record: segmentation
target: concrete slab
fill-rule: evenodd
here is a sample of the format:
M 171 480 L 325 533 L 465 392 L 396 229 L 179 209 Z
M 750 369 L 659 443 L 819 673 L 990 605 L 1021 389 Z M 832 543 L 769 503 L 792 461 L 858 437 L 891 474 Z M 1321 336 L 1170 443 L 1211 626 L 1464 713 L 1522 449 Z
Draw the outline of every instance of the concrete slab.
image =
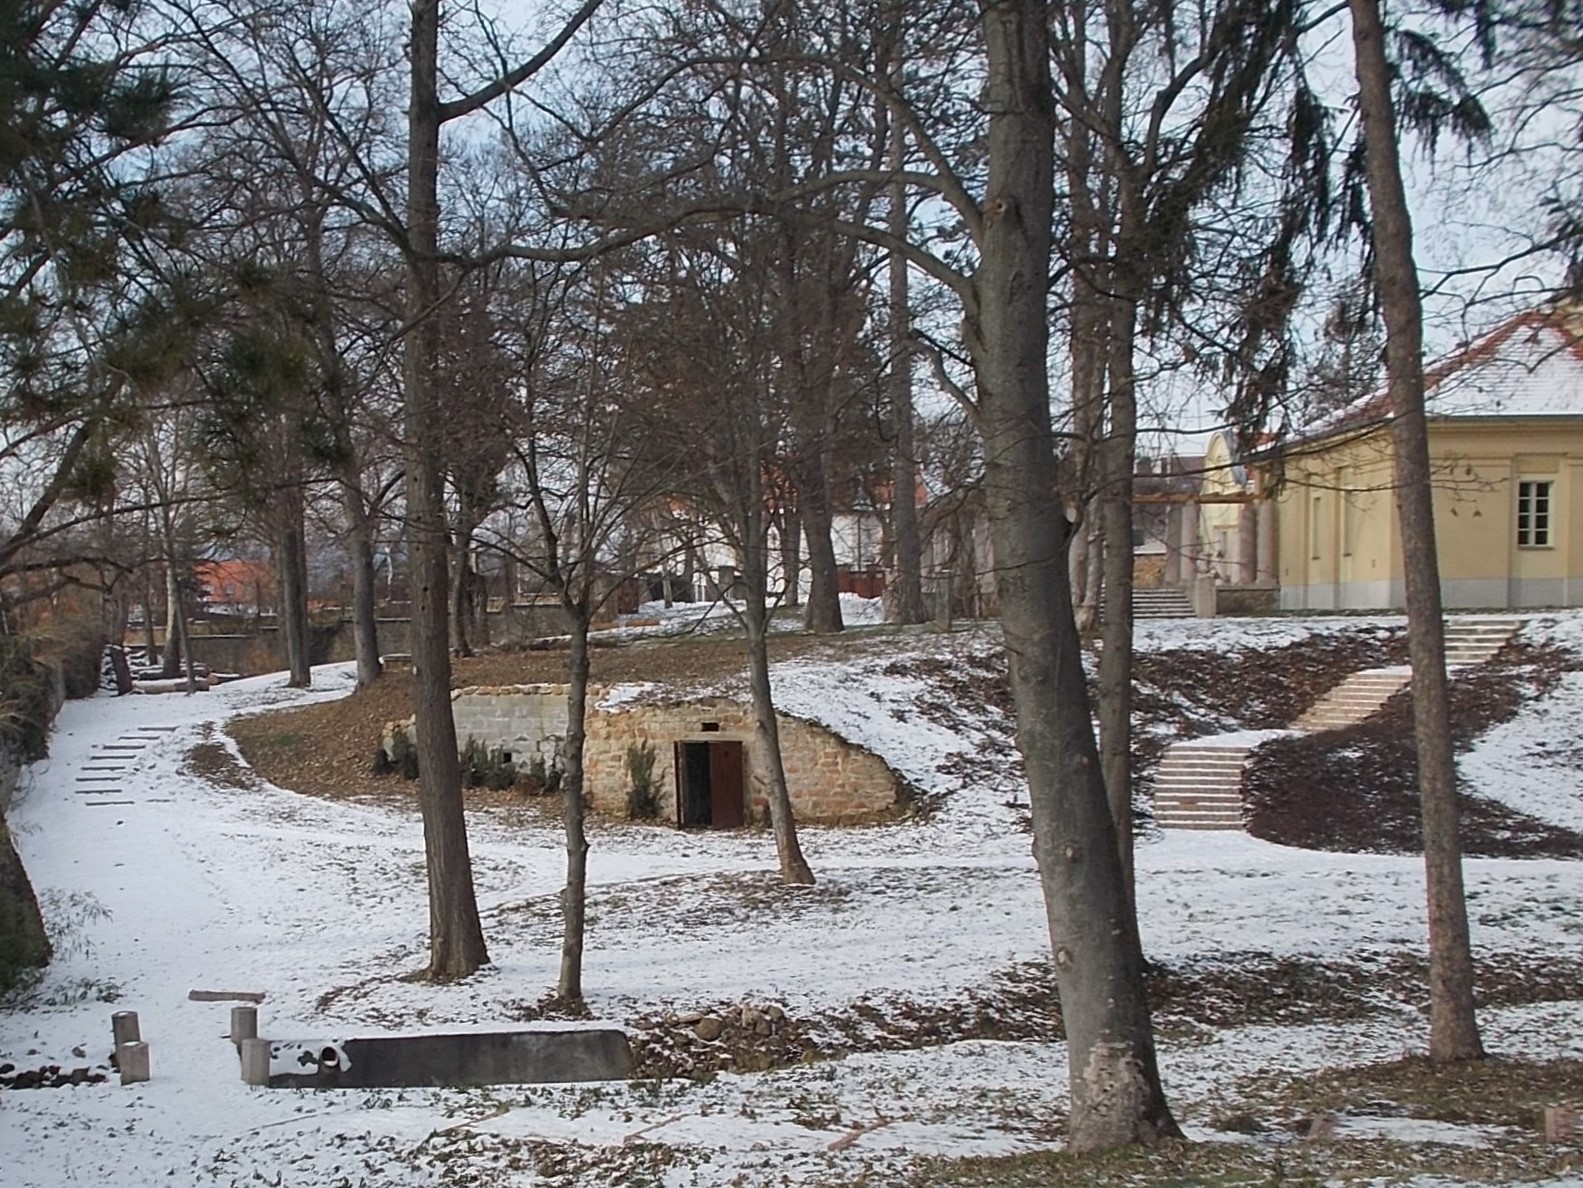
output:
M 320 1087 L 325 1088 L 454 1087 L 525 1083 L 552 1083 L 625 1079 L 632 1074 L 632 1057 L 625 1032 L 609 1028 L 533 1029 L 528 1030 L 375 1037 L 327 1041 L 299 1040 L 271 1040 L 270 1088 Z

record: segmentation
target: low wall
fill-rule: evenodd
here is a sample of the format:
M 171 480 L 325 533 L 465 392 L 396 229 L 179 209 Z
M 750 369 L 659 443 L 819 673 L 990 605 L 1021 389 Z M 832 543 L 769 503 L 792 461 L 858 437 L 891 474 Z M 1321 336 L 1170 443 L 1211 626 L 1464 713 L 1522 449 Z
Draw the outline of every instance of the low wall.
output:
M 767 783 L 750 707 L 729 699 L 703 699 L 671 704 L 633 703 L 598 709 L 603 690 L 590 688 L 584 761 L 586 795 L 596 811 L 624 817 L 631 782 L 627 764 L 628 747 L 649 744 L 656 753 L 654 776 L 661 819 L 675 820 L 677 779 L 674 743 L 687 741 L 706 742 L 738 741 L 744 745 L 749 818 L 768 819 Z M 846 823 L 878 819 L 896 812 L 904 802 L 904 787 L 883 760 L 819 725 L 780 715 L 778 721 L 783 764 L 794 813 L 800 821 Z M 567 725 L 565 684 L 465 688 L 454 691 L 452 705 L 458 740 L 464 744 L 470 738 L 508 752 L 519 768 L 536 755 L 553 764 Z M 408 729 L 411 720 L 387 725 L 384 742 L 388 752 L 395 731 Z
M 1271 614 L 1278 609 L 1279 591 L 1275 586 L 1257 586 L 1219 585 L 1215 591 L 1215 614 L 1230 616 L 1250 616 Z

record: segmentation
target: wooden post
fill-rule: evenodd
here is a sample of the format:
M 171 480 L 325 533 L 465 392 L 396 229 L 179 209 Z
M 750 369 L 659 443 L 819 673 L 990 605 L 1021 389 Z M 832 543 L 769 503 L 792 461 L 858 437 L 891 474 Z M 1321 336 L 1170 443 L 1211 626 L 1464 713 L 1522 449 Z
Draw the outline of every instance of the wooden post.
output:
M 257 1006 L 236 1006 L 230 1010 L 230 1040 L 239 1047 L 244 1041 L 257 1038 Z
M 136 1011 L 120 1011 L 112 1014 L 112 1027 L 114 1048 L 119 1051 L 123 1046 L 141 1041 L 139 1020 Z
M 248 1038 L 240 1041 L 241 1067 L 241 1077 L 244 1083 L 253 1086 L 267 1086 L 269 1081 L 271 1054 L 271 1043 L 268 1039 Z
M 118 1045 L 116 1051 L 121 1084 L 126 1085 L 150 1081 L 150 1056 L 148 1044 L 141 1041 L 134 1041 Z

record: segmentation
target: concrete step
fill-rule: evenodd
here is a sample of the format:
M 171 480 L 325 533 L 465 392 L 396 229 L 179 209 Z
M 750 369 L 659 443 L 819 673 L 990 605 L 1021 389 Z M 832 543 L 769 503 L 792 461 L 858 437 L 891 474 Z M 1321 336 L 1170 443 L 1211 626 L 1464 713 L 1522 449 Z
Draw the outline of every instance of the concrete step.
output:
M 1185 741 L 1170 746 L 1164 754 L 1153 778 L 1151 790 L 1156 824 L 1163 829 L 1236 830 L 1242 828 L 1242 778 L 1250 747 L 1238 745 L 1218 745 Z
M 1521 626 L 1522 621 L 1518 619 L 1448 619 L 1445 626 L 1446 659 L 1448 664 L 1467 665 L 1487 662 L 1507 643 Z
M 1193 606 L 1190 598 L 1185 591 L 1174 587 L 1134 587 L 1132 594 L 1132 605 L 1134 618 L 1193 618 Z M 1104 597 L 1102 593 L 1100 611 L 1103 616 Z

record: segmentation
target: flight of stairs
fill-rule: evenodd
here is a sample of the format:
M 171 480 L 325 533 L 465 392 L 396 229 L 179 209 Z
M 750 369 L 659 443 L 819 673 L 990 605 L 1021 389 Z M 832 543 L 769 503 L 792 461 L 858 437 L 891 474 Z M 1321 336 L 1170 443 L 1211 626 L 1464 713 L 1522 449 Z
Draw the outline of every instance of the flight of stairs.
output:
M 1448 665 L 1460 665 L 1484 663 L 1493 658 L 1512 637 L 1521 624 L 1521 620 L 1505 618 L 1461 618 L 1447 621 L 1445 629 L 1446 660 Z
M 1134 586 L 1132 594 L 1133 619 L 1191 618 L 1196 615 L 1188 592 L 1178 587 L 1159 586 L 1155 587 Z M 1099 606 L 1102 621 L 1105 606 L 1106 594 L 1102 589 Z
M 1190 618 L 1194 616 L 1192 601 L 1185 590 L 1175 587 L 1160 586 L 1156 587 L 1134 587 L 1132 595 L 1134 619 Z
M 1248 757 L 1255 747 L 1233 735 L 1218 743 L 1214 736 L 1172 744 L 1165 752 L 1152 783 L 1156 824 L 1165 829 L 1242 829 L 1242 776 Z M 1294 732 L 1316 732 L 1351 726 L 1372 716 L 1387 700 L 1409 684 L 1411 673 L 1406 667 L 1367 670 L 1352 674 L 1301 715 L 1291 728 Z M 1491 659 L 1511 637 L 1521 623 L 1518 619 L 1466 618 L 1446 621 L 1446 652 L 1448 665 L 1479 664 Z
M 1343 728 L 1360 722 L 1373 715 L 1390 698 L 1407 685 L 1411 677 L 1411 669 L 1404 667 L 1362 670 L 1349 676 L 1317 701 L 1293 723 L 1292 729 L 1303 733 Z
M 1188 829 L 1238 829 L 1242 828 L 1241 807 L 1242 774 L 1251 746 L 1188 741 L 1169 746 L 1153 779 L 1154 820 L 1163 828 Z

